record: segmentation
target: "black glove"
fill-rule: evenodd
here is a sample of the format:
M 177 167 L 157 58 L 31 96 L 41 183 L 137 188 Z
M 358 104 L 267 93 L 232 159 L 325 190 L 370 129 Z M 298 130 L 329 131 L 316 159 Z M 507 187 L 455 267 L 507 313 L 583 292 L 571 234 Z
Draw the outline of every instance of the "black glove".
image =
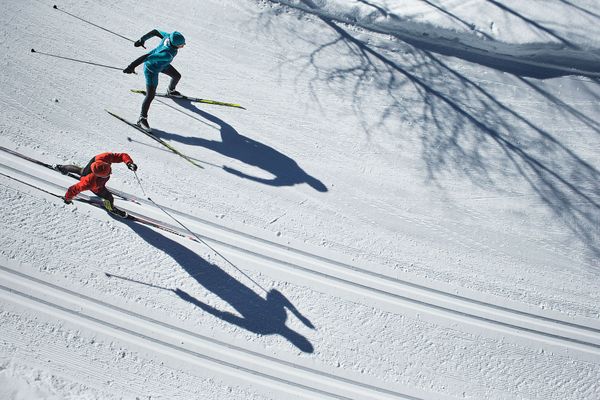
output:
M 134 66 L 130 64 L 128 67 L 123 70 L 123 73 L 130 74 L 135 73 L 135 68 Z
M 136 41 L 135 40 L 134 45 L 136 47 L 144 47 L 144 42 L 140 39 Z
M 64 202 L 66 204 L 72 204 L 72 201 L 71 200 L 67 200 L 63 195 L 61 198 Z
M 130 170 L 135 172 L 136 170 L 137 172 L 137 165 L 135 163 L 131 162 L 132 163 L 128 163 L 127 166 Z

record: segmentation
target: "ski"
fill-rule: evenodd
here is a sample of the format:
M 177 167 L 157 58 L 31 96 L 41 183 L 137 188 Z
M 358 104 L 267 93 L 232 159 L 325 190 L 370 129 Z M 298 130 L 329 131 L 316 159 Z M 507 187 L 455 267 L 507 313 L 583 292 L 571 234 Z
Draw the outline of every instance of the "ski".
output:
M 72 200 L 85 203 L 101 208 L 110 213 L 121 218 L 127 218 L 130 216 L 126 211 L 113 206 L 110 210 L 106 207 L 104 202 L 109 202 L 106 200 L 96 200 L 90 197 L 83 194 L 79 194 L 79 196 Z M 51 195 L 64 201 L 64 197 L 55 193 L 19 179 L 12 176 L 0 172 L 0 176 L 1 175 L 25 185 L 43 192 L 47 194 Z
M 247 109 L 238 104 L 219 101 L 186 96 L 183 95 L 179 96 L 172 96 L 165 93 L 156 93 L 155 96 L 163 97 L 167 98 L 187 100 L 187 101 L 201 103 L 206 104 L 223 106 L 237 108 L 246 110 Z M 131 92 L 139 94 L 146 95 L 146 90 L 131 89 Z
M 128 214 L 127 219 L 136 222 L 176 235 L 180 237 L 187 238 L 193 241 L 200 243 L 198 239 L 193 236 L 185 234 L 158 221 L 144 216 Z
M 187 238 L 196 242 L 201 242 L 193 236 L 185 234 L 155 219 L 137 214 L 134 214 L 122 209 L 112 206 L 114 211 L 110 211 L 105 208 L 103 199 L 89 197 L 89 196 L 80 193 L 74 200 L 75 201 L 91 205 L 101 209 L 116 217 L 128 220 L 149 226 L 185 238 Z M 0 172 L 1 175 L 18 182 L 22 184 L 40 191 L 62 200 L 62 196 L 12 176 Z
M 108 212 L 108 213 L 117 217 L 145 225 L 195 241 L 200 242 L 195 237 L 182 233 L 179 231 L 170 227 L 163 223 L 155 219 L 114 207 L 118 211 L 115 212 L 107 210 L 102 200 L 91 198 L 85 195 L 80 194 L 73 200 L 80 202 L 85 203 L 104 210 Z
M 108 213 L 117 217 L 152 227 L 182 237 L 187 238 L 194 241 L 199 242 L 195 237 L 184 234 L 170 227 L 155 219 L 114 207 L 116 212 L 107 210 L 104 205 L 103 200 L 99 200 L 80 194 L 73 200 L 80 202 L 85 203 L 104 210 L 108 212 Z
M 0 146 L 0 150 L 31 162 L 44 167 L 55 171 L 61 173 L 55 169 L 54 169 L 53 165 L 44 162 L 25 155 L 23 154 L 7 148 Z M 78 180 L 81 178 L 77 175 L 72 173 L 69 173 L 66 175 L 74 179 Z
M 105 110 L 111 115 L 119 120 L 136 129 L 159 143 L 168 149 L 172 152 L 178 155 L 197 167 L 204 169 L 204 167 L 196 162 L 192 159 L 186 155 L 180 152 L 175 148 L 171 145 L 166 142 L 150 132 L 147 131 L 138 125 L 112 112 L 108 110 Z
M 36 164 L 60 173 L 60 171 L 57 171 L 52 165 L 28 156 L 13 150 L 0 146 L 0 150 Z M 136 204 L 142 204 L 133 197 L 129 196 L 122 192 L 114 189 L 107 188 L 112 194 L 118 197 L 123 200 L 132 202 Z M 80 176 L 73 173 L 69 173 L 65 175 L 77 180 L 80 180 Z

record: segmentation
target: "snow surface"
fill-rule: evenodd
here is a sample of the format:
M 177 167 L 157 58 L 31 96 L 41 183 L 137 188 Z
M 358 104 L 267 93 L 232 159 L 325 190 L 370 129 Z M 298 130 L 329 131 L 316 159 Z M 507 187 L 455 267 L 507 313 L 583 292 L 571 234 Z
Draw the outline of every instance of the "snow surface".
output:
M 109 186 L 137 197 L 140 205 L 117 199 L 118 206 L 167 223 L 181 235 L 195 234 L 201 241 L 115 218 L 82 202 L 69 205 L 27 184 L 61 195 L 73 180 L 0 150 L 0 399 L 328 399 L 600 399 L 600 88 L 600 13 L 595 0 L 447 0 L 147 1 L 66 1 L 59 4 L 43 1 L 3 1 L 0 145 L 51 163 L 83 163 L 102 151 L 126 151 L 137 162 L 141 184 L 123 165 L 115 165 Z M 202 165 L 202 170 L 104 112 L 104 108 L 135 120 L 143 97 L 128 90 L 143 87 L 143 76 L 54 57 L 45 53 L 122 68 L 143 53 L 129 41 L 77 19 L 74 15 L 134 40 L 153 28 L 183 31 L 188 43 L 172 64 L 184 75 L 178 87 L 185 94 L 243 104 L 246 110 L 155 99 L 148 118 L 158 136 Z M 169 82 L 163 75 L 160 90 Z

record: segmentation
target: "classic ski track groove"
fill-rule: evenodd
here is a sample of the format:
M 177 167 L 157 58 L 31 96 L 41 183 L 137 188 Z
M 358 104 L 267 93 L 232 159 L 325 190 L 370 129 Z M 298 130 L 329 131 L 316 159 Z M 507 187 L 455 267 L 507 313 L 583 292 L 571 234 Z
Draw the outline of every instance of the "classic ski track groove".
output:
M 573 349 L 600 355 L 600 329 L 592 327 L 513 309 L 441 291 L 391 277 L 270 241 L 164 207 L 170 212 L 182 218 L 186 218 L 186 227 L 194 224 L 196 228 L 201 228 L 206 232 L 198 234 L 197 229 L 193 230 L 199 237 L 210 242 L 269 262 L 267 266 L 279 271 L 281 265 L 322 283 L 324 278 L 333 286 L 344 291 L 365 296 L 380 302 L 407 307 L 470 325 L 484 326 L 505 334 L 532 339 L 560 346 L 567 346 Z M 15 169 L 1 162 L 4 167 L 30 178 L 64 190 L 60 185 Z M 175 225 L 164 223 L 171 228 L 188 236 L 187 231 Z M 314 265 L 313 269 L 301 265 Z M 137 199 L 149 205 L 148 201 Z
M 41 309 L 47 314 L 54 314 L 63 319 L 97 330 L 99 325 L 107 329 L 115 336 L 151 349 L 159 346 L 162 350 L 177 351 L 179 357 L 189 362 L 200 363 L 206 369 L 208 361 L 214 371 L 223 371 L 222 367 L 226 367 L 225 374 L 234 375 L 241 373 L 261 379 L 263 384 L 298 395 L 306 396 L 306 392 L 337 399 L 388 399 L 423 400 L 416 397 L 339 376 L 255 352 L 154 319 L 53 284 L 19 271 L 0 265 L 0 290 L 7 301 L 16 302 L 26 307 Z M 45 306 L 54 310 L 49 311 L 39 306 Z M 264 360 L 275 365 L 265 365 Z M 256 367 L 244 366 L 250 364 Z

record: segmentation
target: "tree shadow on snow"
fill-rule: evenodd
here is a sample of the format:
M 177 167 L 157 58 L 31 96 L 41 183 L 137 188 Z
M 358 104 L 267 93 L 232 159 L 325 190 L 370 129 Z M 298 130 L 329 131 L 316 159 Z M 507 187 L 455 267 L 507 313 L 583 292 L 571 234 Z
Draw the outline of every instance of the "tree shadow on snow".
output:
M 581 6 L 572 3 L 571 1 L 567 0 L 558 0 L 561 2 L 570 6 L 590 16 L 600 19 L 600 15 L 593 12 Z
M 145 226 L 130 221 L 124 220 L 129 227 L 148 243 L 172 257 L 180 266 L 204 288 L 213 293 L 233 307 L 239 315 L 220 310 L 193 297 L 186 292 L 179 289 L 173 290 L 181 299 L 193 304 L 204 311 L 224 321 L 259 335 L 279 335 L 283 337 L 300 350 L 306 353 L 311 353 L 315 350 L 309 340 L 297 332 L 286 326 L 287 314 L 286 310 L 290 311 L 307 327 L 314 329 L 312 323 L 298 311 L 294 305 L 281 293 L 274 288 L 269 291 L 265 299 L 215 265 L 207 261 L 186 247 Z
M 258 168 L 274 176 L 273 178 L 265 178 L 251 175 L 230 167 L 223 166 L 224 171 L 239 177 L 263 184 L 274 186 L 290 186 L 305 183 L 320 192 L 328 192 L 327 188 L 321 181 L 305 172 L 294 160 L 275 149 L 269 146 L 242 135 L 229 124 L 217 117 L 196 107 L 192 102 L 181 99 L 172 99 L 178 104 L 184 108 L 198 115 L 205 120 L 217 125 L 221 136 L 221 140 L 211 140 L 198 137 L 190 137 L 153 129 L 154 134 L 164 139 L 172 140 L 191 145 L 200 146 L 219 153 L 227 157 L 238 160 L 244 163 Z
M 422 155 L 428 174 L 428 182 L 436 184 L 440 176 L 462 175 L 475 184 L 511 196 L 515 194 L 505 183 L 514 180 L 525 182 L 561 223 L 570 229 L 591 252 L 592 257 L 600 257 L 600 244 L 597 239 L 597 229 L 600 219 L 600 171 L 562 142 L 559 136 L 541 127 L 536 121 L 536 114 L 518 112 L 519 108 L 500 100 L 476 78 L 469 77 L 430 51 L 398 36 L 409 44 L 399 52 L 396 45 L 374 42 L 315 11 L 314 15 L 330 30 L 329 34 L 307 36 L 302 32 L 293 32 L 311 47 L 311 52 L 286 61 L 290 63 L 301 63 L 301 74 L 310 74 L 309 87 L 314 97 L 318 100 L 316 85 L 336 84 L 331 89 L 353 94 L 353 107 L 368 137 L 385 132 L 402 141 L 400 126 L 411 126 L 411 132 L 420 135 Z M 516 75 L 515 80 L 531 88 L 532 94 L 552 103 L 552 116 L 563 114 L 586 126 L 590 133 L 600 133 L 600 122 L 580 110 L 563 102 L 532 79 Z M 366 103 L 374 94 L 387 102 L 373 116 L 373 108 Z M 302 0 L 309 9 L 316 7 L 311 0 Z M 268 28 L 268 23 L 260 19 L 259 29 Z M 581 83 L 584 90 L 593 91 Z M 512 94 L 518 100 L 520 94 Z
M 550 42 L 519 44 L 500 42 L 478 29 L 472 24 L 438 4 L 428 0 L 423 0 L 424 3 L 458 23 L 469 28 L 471 32 L 463 33 L 400 17 L 389 11 L 385 7 L 363 0 L 357 1 L 371 7 L 374 11 L 359 21 L 345 20 L 340 21 L 324 16 L 321 7 L 312 0 L 302 0 L 298 6 L 292 6 L 314 14 L 337 24 L 349 23 L 390 36 L 409 44 L 420 50 L 457 58 L 518 76 L 542 79 L 578 74 L 572 70 L 586 71 L 592 76 L 597 76 L 600 70 L 598 55 L 599 49 L 581 49 L 543 24 L 495 0 L 486 0 L 490 5 L 500 9 L 505 13 L 526 23 L 533 29 L 553 38 L 557 43 Z M 370 22 L 376 20 L 378 15 L 385 16 L 381 28 Z M 583 8 L 576 8 L 590 16 L 596 16 Z M 567 0 L 562 0 L 565 4 L 569 4 Z M 367 21 L 363 27 L 362 21 Z M 392 25 L 387 23 L 393 21 Z

